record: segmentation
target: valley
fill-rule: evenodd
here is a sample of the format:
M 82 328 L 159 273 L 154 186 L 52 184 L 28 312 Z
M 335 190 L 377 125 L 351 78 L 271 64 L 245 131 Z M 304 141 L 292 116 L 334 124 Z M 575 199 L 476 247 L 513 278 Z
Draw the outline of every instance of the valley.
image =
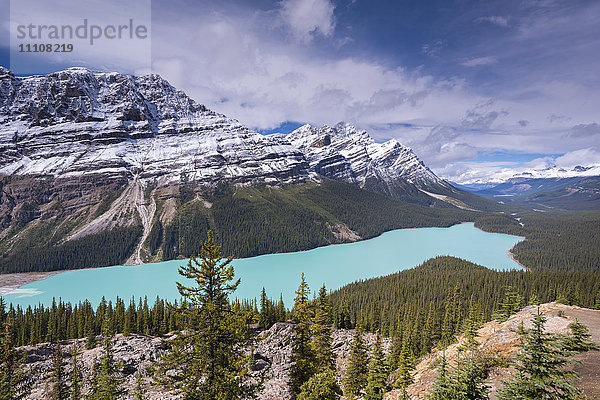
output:
M 436 175 L 411 149 L 393 138 L 378 142 L 366 131 L 344 122 L 317 127 L 305 123 L 289 133 L 259 134 L 236 120 L 206 108 L 157 75 L 136 76 L 74 68 L 38 76 L 20 77 L 0 66 L 0 318 L 3 361 L 28 354 L 29 360 L 14 361 L 10 379 L 18 380 L 24 370 L 39 385 L 27 399 L 45 398 L 64 365 L 70 365 L 69 391 L 80 377 L 82 389 L 91 396 L 100 386 L 114 389 L 111 399 L 173 398 L 173 388 L 161 384 L 180 374 L 193 385 L 225 381 L 237 388 L 261 382 L 260 399 L 289 399 L 309 391 L 308 384 L 336 392 L 327 398 L 352 398 L 393 399 L 408 393 L 415 399 L 436 388 L 432 383 L 439 357 L 447 350 L 451 363 L 469 362 L 472 379 L 497 385 L 497 374 L 508 374 L 527 332 L 515 327 L 516 319 L 529 324 L 539 303 L 556 333 L 568 334 L 574 316 L 582 316 L 594 331 L 600 300 L 600 220 L 596 176 L 517 178 L 480 191 L 454 186 Z M 202 366 L 181 367 L 177 357 L 194 353 Z M 588 364 L 581 370 L 587 395 L 597 394 L 588 378 L 592 373 Z M 82 376 L 76 374 L 77 360 L 63 361 L 81 346 Z M 226 360 L 218 374 L 192 372 Z M 458 347 L 469 345 L 472 359 L 454 357 Z M 207 345 L 220 349 L 221 356 L 208 357 Z M 498 351 L 489 341 L 510 341 Z M 595 361 L 592 350 L 579 358 Z M 583 167 L 568 174 L 595 172 Z M 330 366 L 321 371 L 319 358 Z M 560 354 L 562 343 L 550 349 Z

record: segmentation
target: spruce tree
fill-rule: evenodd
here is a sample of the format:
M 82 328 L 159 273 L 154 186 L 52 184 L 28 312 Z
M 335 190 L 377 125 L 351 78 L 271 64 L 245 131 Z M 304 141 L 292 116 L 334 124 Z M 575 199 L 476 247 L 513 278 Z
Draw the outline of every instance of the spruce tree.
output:
M 572 400 L 581 398 L 581 391 L 571 383 L 577 377 L 577 373 L 564 368 L 573 362 L 567 357 L 574 354 L 561 348 L 558 336 L 546 333 L 544 327 L 546 318 L 540 313 L 539 309 L 532 321 L 532 329 L 524 330 L 522 338 L 524 342 L 521 346 L 522 352 L 517 355 L 514 365 L 517 370 L 517 376 L 511 380 L 505 382 L 499 393 L 499 400 L 528 399 L 559 399 Z
M 463 333 L 467 340 L 467 348 L 472 348 L 478 345 L 478 344 L 475 340 L 478 334 L 477 332 L 479 328 L 479 308 L 474 299 L 474 296 L 471 296 L 467 317 L 464 322 L 463 327 Z
M 498 312 L 498 320 L 501 322 L 506 321 L 510 316 L 523 307 L 523 299 L 515 289 L 511 286 L 507 286 L 505 290 L 504 298 L 500 305 L 500 309 Z
M 489 387 L 484 383 L 487 376 L 486 370 L 483 364 L 480 360 L 479 355 L 475 350 L 470 350 L 470 356 L 459 355 L 456 366 L 452 371 L 450 375 L 450 383 L 454 398 L 458 400 L 488 400 Z
M 302 385 L 301 390 L 297 397 L 300 400 L 338 400 L 342 393 L 337 383 L 335 375 L 332 369 L 324 369 L 315 374 L 306 382 Z
M 119 386 L 123 383 L 124 379 L 117 376 L 117 371 L 118 365 L 114 359 L 112 344 L 113 335 L 112 331 L 113 327 L 111 314 L 105 311 L 102 326 L 102 335 L 103 339 L 102 352 L 97 376 L 98 392 L 93 400 L 117 400 L 126 392 Z
M 136 375 L 136 385 L 133 392 L 133 400 L 146 400 L 146 396 L 145 398 L 143 383 L 141 377 L 140 371 L 138 371 Z
M 426 397 L 430 400 L 448 400 L 453 399 L 454 392 L 453 391 L 449 374 L 448 366 L 446 358 L 443 352 L 437 370 L 437 376 L 432 389 Z
M 331 313 L 327 297 L 325 285 L 323 285 L 320 290 L 317 298 L 312 328 L 312 349 L 315 359 L 315 370 L 330 369 L 335 371 L 335 358 L 331 346 L 332 342 L 331 331 Z
M 52 360 L 52 367 L 50 379 L 51 390 L 50 393 L 50 400 L 67 400 L 69 394 L 67 385 L 65 379 L 65 375 L 63 363 L 63 355 L 62 350 L 60 344 L 57 343 L 55 351 Z
M 366 346 L 364 342 L 362 326 L 358 325 L 355 329 L 352 341 L 350 345 L 350 358 L 346 375 L 343 381 L 343 387 L 345 396 L 348 397 L 360 396 L 367 384 L 368 364 L 369 360 Z
M 411 352 L 409 344 L 408 338 L 404 339 L 400 355 L 398 370 L 396 374 L 396 380 L 394 386 L 400 389 L 405 393 L 409 385 L 413 383 L 413 378 L 411 372 L 415 367 L 414 364 L 414 358 Z
M 426 317 L 425 322 L 424 328 L 421 334 L 421 356 L 429 353 L 433 345 L 436 338 L 436 314 L 434 304 L 434 302 L 430 302 L 428 312 Z
M 302 273 L 301 282 L 297 291 L 295 301 L 293 312 L 293 320 L 295 323 L 295 334 L 292 340 L 292 352 L 291 357 L 292 367 L 290 373 L 290 389 L 294 399 L 300 392 L 303 384 L 308 381 L 314 372 L 315 358 L 311 345 L 311 309 L 309 299 L 309 287 L 305 280 L 304 273 Z
M 387 390 L 387 380 L 389 373 L 388 367 L 385 362 L 385 358 L 382 347 L 381 338 L 379 334 L 377 334 L 371 357 L 371 361 L 368 368 L 367 385 L 365 391 L 365 400 L 382 400 L 384 394 Z
M 598 345 L 590 340 L 591 335 L 589 334 L 589 330 L 587 326 L 583 324 L 576 320 L 576 322 L 569 325 L 570 333 L 563 338 L 562 348 L 568 351 L 581 352 L 590 351 L 588 350 L 598 349 Z
M 277 318 L 278 322 L 285 322 L 286 320 L 286 312 L 284 302 L 282 296 L 282 294 L 280 294 L 280 299 L 277 306 Z
M 212 233 L 208 232 L 207 240 L 203 242 L 199 258 L 192 257 L 185 267 L 180 267 L 179 274 L 196 284 L 189 287 L 177 282 L 178 290 L 183 299 L 179 308 L 172 310 L 184 324 L 185 331 L 179 332 L 175 339 L 165 342 L 170 348 L 154 366 L 154 378 L 157 383 L 171 390 L 177 390 L 184 400 L 203 400 L 226 399 L 230 400 L 244 398 L 256 390 L 255 386 L 245 383 L 242 379 L 247 366 L 247 360 L 243 353 L 243 349 L 249 342 L 249 333 L 244 315 L 235 312 L 229 301 L 229 297 L 239 285 L 240 281 L 233 279 L 235 275 L 231 257 L 223 260 L 220 246 L 215 243 Z
M 78 359 L 79 348 L 76 341 L 73 345 L 71 352 L 72 352 L 71 360 L 72 366 L 72 370 L 70 375 L 71 381 L 70 392 L 71 390 L 70 400 L 81 400 L 81 384 L 82 376 Z
M 265 288 L 263 287 L 261 292 L 260 303 L 259 326 L 260 330 L 264 330 L 269 328 L 269 315 L 268 305 Z
M 400 362 L 402 352 L 403 344 L 402 332 L 401 329 L 395 331 L 392 337 L 392 341 L 390 351 L 388 355 L 388 362 L 389 367 L 393 371 L 399 368 Z
M 14 348 L 12 333 L 8 323 L 4 323 L 4 327 L 0 335 L 0 399 L 5 400 L 18 400 L 26 398 L 31 389 L 31 383 L 23 370 L 24 365 L 26 360 L 26 356 Z

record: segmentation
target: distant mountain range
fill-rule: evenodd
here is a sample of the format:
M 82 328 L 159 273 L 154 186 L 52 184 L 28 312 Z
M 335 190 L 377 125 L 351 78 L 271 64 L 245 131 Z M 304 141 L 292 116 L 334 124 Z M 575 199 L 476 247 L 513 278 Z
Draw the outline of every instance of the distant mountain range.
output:
M 47 75 L 18 77 L 0 66 L 0 271 L 58 269 L 150 261 L 196 254 L 203 233 L 210 228 L 220 235 L 227 251 L 238 256 L 296 250 L 368 237 L 399 227 L 442 226 L 468 219 L 473 209 L 497 209 L 497 204 L 455 188 L 435 175 L 409 148 L 393 140 L 377 144 L 367 133 L 345 123 L 317 128 L 306 124 L 289 134 L 260 135 L 230 118 L 205 108 L 155 74 L 141 77 L 73 68 Z
M 562 177 L 540 178 L 518 177 L 512 178 L 502 183 L 482 188 L 464 186 L 460 187 L 482 197 L 510 204 L 545 210 L 600 210 L 600 176 L 574 176 L 572 177 Z M 583 171 L 588 172 L 591 168 Z

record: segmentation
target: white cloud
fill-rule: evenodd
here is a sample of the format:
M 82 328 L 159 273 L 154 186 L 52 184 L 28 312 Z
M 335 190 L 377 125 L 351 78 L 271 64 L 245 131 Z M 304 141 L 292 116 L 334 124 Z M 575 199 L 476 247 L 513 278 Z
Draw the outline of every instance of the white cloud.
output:
M 583 124 L 579 124 L 572 127 L 568 135 L 572 137 L 585 137 L 600 136 L 600 124 L 593 122 L 595 123 Z
M 332 35 L 335 29 L 334 6 L 329 0 L 283 0 L 280 4 L 280 16 L 283 22 L 290 30 L 295 37 L 304 42 L 309 42 L 313 37 L 317 33 L 327 37 Z
M 475 21 L 477 22 L 481 22 L 485 21 L 496 25 L 505 27 L 509 25 L 509 20 L 507 17 L 497 16 L 484 16 L 486 17 L 481 17 L 476 19 Z
M 555 163 L 557 167 L 566 168 L 570 169 L 576 166 L 587 166 L 595 164 L 600 164 L 600 151 L 597 149 L 590 148 L 586 148 L 567 153 L 555 159 Z
M 488 65 L 493 64 L 497 62 L 497 58 L 492 56 L 488 56 L 484 57 L 472 58 L 471 59 L 461 62 L 460 65 L 468 67 L 475 67 Z
M 409 70 L 373 59 L 354 56 L 338 57 L 313 47 L 326 41 L 332 48 L 353 42 L 351 37 L 341 38 L 336 36 L 335 8 L 329 0 L 283 0 L 272 10 L 258 11 L 240 5 L 233 9 L 216 9 L 223 6 L 214 5 L 208 13 L 205 8 L 193 8 L 187 13 L 159 4 L 153 20 L 153 71 L 162 75 L 176 87 L 185 91 L 194 99 L 251 127 L 263 129 L 274 128 L 286 121 L 308 122 L 318 125 L 347 121 L 367 130 L 378 140 L 394 138 L 414 148 L 417 154 L 440 176 L 483 176 L 514 167 L 510 165 L 475 164 L 471 162 L 482 151 L 507 151 L 556 154 L 596 147 L 597 137 L 593 125 L 600 103 L 596 87 L 567 80 L 533 79 L 523 84 L 505 85 L 493 91 L 494 102 L 471 82 L 457 78 L 440 79 L 423 73 L 420 69 Z M 468 54 L 502 54 L 502 57 L 454 58 L 471 67 L 506 63 L 506 54 L 481 48 Z M 441 40 L 423 46 L 423 53 L 434 56 L 445 45 Z M 89 63 L 112 59 L 105 53 L 90 55 Z
M 430 43 L 423 44 L 421 48 L 421 53 L 425 54 L 432 57 L 436 57 L 438 52 L 444 47 L 444 42 L 441 40 L 435 40 L 434 42 Z

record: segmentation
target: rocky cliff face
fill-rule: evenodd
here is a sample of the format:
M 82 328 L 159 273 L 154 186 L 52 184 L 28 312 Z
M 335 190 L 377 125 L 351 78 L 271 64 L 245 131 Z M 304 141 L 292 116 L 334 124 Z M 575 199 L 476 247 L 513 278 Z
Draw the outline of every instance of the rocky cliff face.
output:
M 270 329 L 258 334 L 255 349 L 256 366 L 247 378 L 256 382 L 262 381 L 263 385 L 257 398 L 261 400 L 285 400 L 290 399 L 288 380 L 290 369 L 291 340 L 293 336 L 293 325 L 289 323 L 276 323 Z M 114 356 L 116 361 L 121 363 L 120 373 L 125 379 L 124 387 L 131 392 L 135 386 L 136 376 L 139 370 L 143 378 L 148 400 L 170 400 L 178 397 L 152 385 L 152 380 L 146 369 L 166 350 L 162 340 L 169 340 L 169 337 L 161 338 L 142 335 L 130 335 L 126 336 L 118 334 L 114 340 Z M 48 379 L 56 344 L 45 343 L 22 348 L 27 352 L 29 361 L 26 368 L 35 381 L 34 390 L 28 399 L 35 400 L 47 399 L 48 393 Z M 84 349 L 85 339 L 61 342 L 67 374 L 71 369 L 70 356 L 76 342 L 80 352 L 78 356 L 84 376 L 90 376 L 93 364 L 101 354 L 100 347 L 89 350 Z M 345 377 L 353 331 L 336 329 L 332 331 L 333 342 L 332 346 L 336 357 L 336 371 L 339 379 Z M 364 333 L 365 343 L 372 345 L 375 340 L 374 334 Z M 390 341 L 386 339 L 383 343 L 386 350 L 390 347 Z M 86 382 L 84 392 L 88 390 L 90 384 Z

